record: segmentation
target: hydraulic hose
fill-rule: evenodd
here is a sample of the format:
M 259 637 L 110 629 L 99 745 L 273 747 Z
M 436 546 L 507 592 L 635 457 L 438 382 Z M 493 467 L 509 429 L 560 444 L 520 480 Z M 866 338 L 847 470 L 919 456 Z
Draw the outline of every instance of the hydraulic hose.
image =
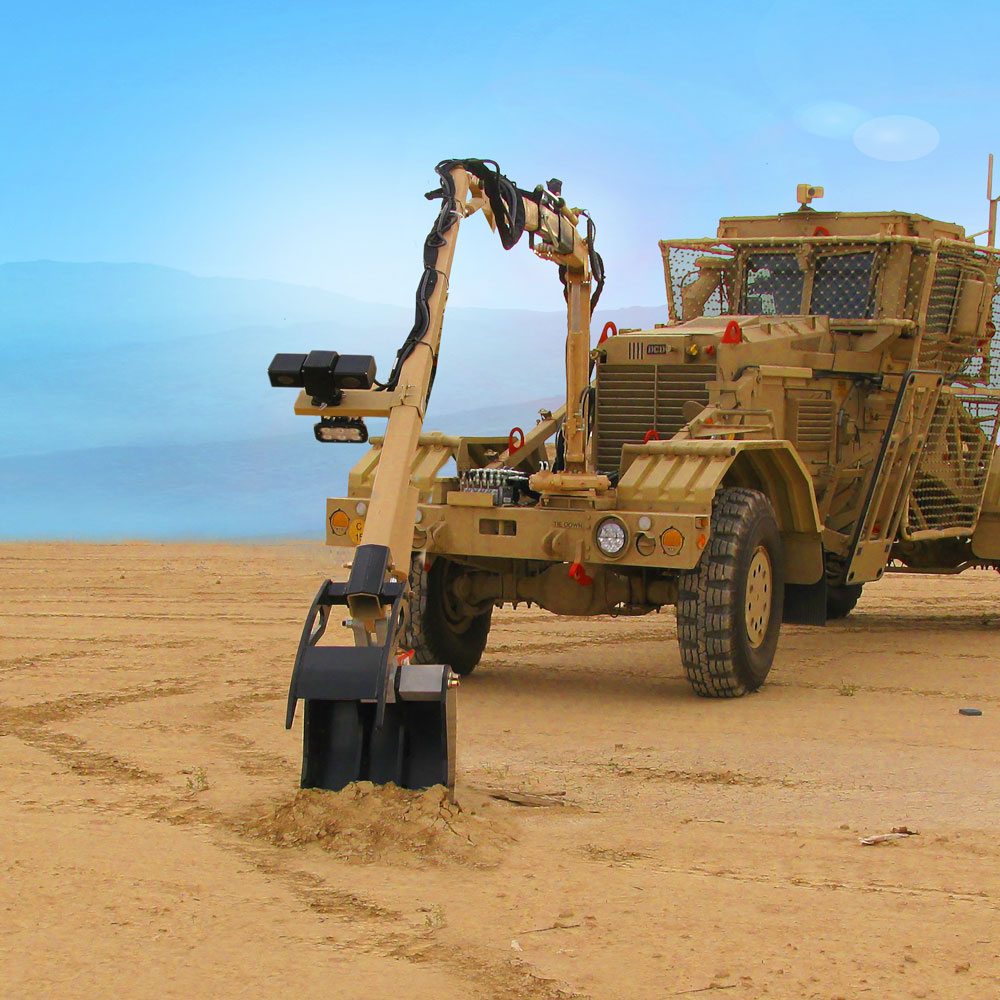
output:
M 437 265 L 439 249 L 445 244 L 445 236 L 461 217 L 451 173 L 457 166 L 463 168 L 479 180 L 490 206 L 503 247 L 509 249 L 516 245 L 524 232 L 525 218 L 524 198 L 540 203 L 541 189 L 530 192 L 519 188 L 500 171 L 495 161 L 474 159 L 442 160 L 434 169 L 441 179 L 439 188 L 424 195 L 430 200 L 441 198 L 441 208 L 424 243 L 423 270 L 416 292 L 414 324 L 398 352 L 388 379 L 378 385 L 378 389 L 391 390 L 396 387 L 403 364 L 428 333 L 430 320 L 429 301 L 442 274 Z M 587 214 L 587 236 L 591 274 L 596 287 L 591 298 L 591 311 L 596 305 L 604 285 L 604 262 L 594 248 L 596 226 Z M 565 268 L 561 266 L 559 271 L 566 295 Z M 436 363 L 431 380 L 432 387 Z

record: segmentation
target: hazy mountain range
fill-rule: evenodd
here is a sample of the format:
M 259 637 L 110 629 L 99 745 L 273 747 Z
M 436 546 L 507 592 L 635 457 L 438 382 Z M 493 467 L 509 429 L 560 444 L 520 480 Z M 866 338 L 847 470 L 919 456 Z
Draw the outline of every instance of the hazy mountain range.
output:
M 153 538 L 195 537 L 322 536 L 324 496 L 346 490 L 346 473 L 363 452 L 359 446 L 319 445 L 313 438 L 310 419 L 293 415 L 294 390 L 271 389 L 265 371 L 273 354 L 323 348 L 374 354 L 383 375 L 414 320 L 410 309 L 366 303 L 319 289 L 274 282 L 198 277 L 166 267 L 131 264 L 75 264 L 39 261 L 0 265 L 0 362 L 4 375 L 0 399 L 0 537 Z M 514 424 L 531 426 L 539 405 L 556 405 L 563 388 L 564 313 L 452 308 L 446 314 L 439 370 L 426 423 L 427 428 L 470 433 L 505 433 Z M 664 319 L 665 308 L 638 307 L 595 316 L 595 331 L 609 317 L 626 326 L 649 326 Z

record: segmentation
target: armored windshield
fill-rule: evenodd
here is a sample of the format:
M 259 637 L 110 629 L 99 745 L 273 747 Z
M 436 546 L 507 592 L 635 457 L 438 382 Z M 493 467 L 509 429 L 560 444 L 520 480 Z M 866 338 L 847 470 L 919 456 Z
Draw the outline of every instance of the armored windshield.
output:
M 781 315 L 796 314 L 801 311 L 801 307 L 805 276 L 795 255 L 788 252 L 774 253 L 753 253 L 748 256 L 745 275 L 744 313 L 754 315 Z
M 809 313 L 844 319 L 864 319 L 874 317 L 875 291 L 874 275 L 875 253 L 871 251 L 837 253 L 818 257 L 816 265 Z
M 874 289 L 875 253 L 871 251 L 836 252 L 818 255 L 811 266 L 813 276 L 810 300 L 807 305 L 803 303 L 807 272 L 802 268 L 799 256 L 791 251 L 751 253 L 746 257 L 743 312 L 753 315 L 781 315 L 806 313 L 844 319 L 864 319 L 873 317 L 875 302 Z

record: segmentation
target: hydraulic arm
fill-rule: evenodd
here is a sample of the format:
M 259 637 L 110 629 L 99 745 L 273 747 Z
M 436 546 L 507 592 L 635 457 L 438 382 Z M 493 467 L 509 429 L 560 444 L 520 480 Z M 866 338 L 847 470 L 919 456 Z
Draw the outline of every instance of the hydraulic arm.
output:
M 541 473 L 538 488 L 556 492 L 593 487 L 595 478 L 587 469 L 584 403 L 589 383 L 590 317 L 603 285 L 603 263 L 593 247 L 595 228 L 587 213 L 566 206 L 558 180 L 531 191 L 520 190 L 488 160 L 445 160 L 436 167 L 441 183 L 427 198 L 441 200 L 440 211 L 424 245 L 424 269 L 417 289 L 415 322 L 385 382 L 376 382 L 373 358 L 315 351 L 308 355 L 277 355 L 269 370 L 272 384 L 302 387 L 295 412 L 321 416 L 315 432 L 320 440 L 366 440 L 365 416 L 387 417 L 381 455 L 347 584 L 324 582 L 307 618 L 292 675 L 286 723 L 290 727 L 298 698 L 305 699 L 302 787 L 339 788 L 353 780 L 392 781 L 406 788 L 453 782 L 454 676 L 447 665 L 410 664 L 398 651 L 398 634 L 407 612 L 408 580 L 418 495 L 410 477 L 436 369 L 451 268 L 461 221 L 481 210 L 508 250 L 527 232 L 534 253 L 557 264 L 567 303 L 566 402 L 563 429 L 565 463 L 559 475 Z M 348 606 L 355 648 L 319 646 L 332 606 Z M 586 217 L 586 234 L 578 232 L 581 214 Z

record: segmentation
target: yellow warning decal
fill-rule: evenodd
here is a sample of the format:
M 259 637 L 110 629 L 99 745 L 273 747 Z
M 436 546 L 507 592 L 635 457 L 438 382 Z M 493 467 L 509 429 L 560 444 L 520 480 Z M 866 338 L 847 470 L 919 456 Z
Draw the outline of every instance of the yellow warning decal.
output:
M 347 531 L 350 523 L 350 519 L 346 512 L 342 509 L 337 509 L 330 515 L 329 520 L 331 530 L 334 535 L 343 536 Z

